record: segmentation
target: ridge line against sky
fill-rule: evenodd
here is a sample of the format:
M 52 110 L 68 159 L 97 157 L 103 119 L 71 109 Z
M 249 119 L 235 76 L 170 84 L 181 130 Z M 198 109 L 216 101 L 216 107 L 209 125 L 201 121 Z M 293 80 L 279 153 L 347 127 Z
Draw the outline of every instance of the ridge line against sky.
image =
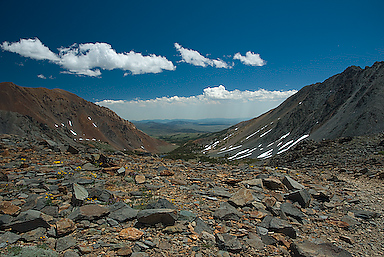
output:
M 1 1 L 0 14 L 4 21 L 0 35 L 0 81 L 9 81 L 21 86 L 32 87 L 59 88 L 73 93 L 89 101 L 108 106 L 123 118 L 136 120 L 147 119 L 253 118 L 276 106 L 304 86 L 323 81 L 353 65 L 364 67 L 384 59 L 384 24 L 382 20 L 383 0 L 294 1 L 265 1 L 195 0 L 193 4 L 173 0 L 155 1 L 109 1 L 95 0 L 91 3 L 69 0 L 64 3 L 54 1 L 42 0 L 37 2 L 22 0 L 18 1 Z

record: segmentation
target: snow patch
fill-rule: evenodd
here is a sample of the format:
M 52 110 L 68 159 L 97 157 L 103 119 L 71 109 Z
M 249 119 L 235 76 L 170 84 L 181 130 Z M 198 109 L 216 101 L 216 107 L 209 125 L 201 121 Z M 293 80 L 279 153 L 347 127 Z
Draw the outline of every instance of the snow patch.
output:
M 88 120 L 92 120 L 92 119 L 89 115 L 88 118 L 87 116 Z
M 272 129 L 269 130 L 261 135 L 260 134 L 260 138 L 264 136 L 269 133 Z
M 249 149 L 245 149 L 245 150 L 239 152 L 232 156 L 227 159 L 230 160 L 231 160 L 240 155 L 245 153 L 249 151 Z
M 71 129 L 70 131 L 75 137 L 77 134 L 77 133 Z
M 91 124 L 95 127 L 96 127 L 98 126 L 94 123 Z
M 260 130 L 257 130 L 257 131 L 246 137 L 246 141 L 247 140 L 258 133 Z
M 233 147 L 232 146 L 228 149 L 224 151 L 220 152 L 219 153 L 219 154 L 227 152 L 232 151 L 241 147 L 243 146 L 241 145 Z
M 272 157 L 272 155 L 273 149 L 272 149 L 268 150 L 269 151 L 263 153 L 256 157 L 259 159 L 266 158 L 268 158 Z
M 71 121 L 70 119 L 68 122 L 69 126 L 73 126 L 72 122 Z
M 306 138 L 310 136 L 308 135 L 304 135 L 302 136 L 296 140 L 296 141 L 289 145 L 290 146 L 285 149 L 283 149 L 284 147 L 279 148 L 280 151 L 276 154 L 278 154 L 282 153 L 288 150 L 295 145 Z M 294 141 L 292 140 L 288 142 Z M 282 149 L 284 150 L 281 150 Z

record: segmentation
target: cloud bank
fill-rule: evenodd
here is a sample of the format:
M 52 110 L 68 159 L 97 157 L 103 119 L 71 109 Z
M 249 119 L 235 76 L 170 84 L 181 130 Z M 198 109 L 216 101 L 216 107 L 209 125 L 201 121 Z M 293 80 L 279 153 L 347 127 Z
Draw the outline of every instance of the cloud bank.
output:
M 174 45 L 177 51 L 181 54 L 182 60 L 182 62 L 184 62 L 197 66 L 205 67 L 210 66 L 218 68 L 232 68 L 227 63 L 220 59 L 210 59 L 203 56 L 197 51 L 195 50 L 183 48 L 180 44 L 176 43 Z
M 5 51 L 13 52 L 25 57 L 37 60 L 47 60 L 62 67 L 64 69 L 63 73 L 96 77 L 101 76 L 101 70 L 111 70 L 118 69 L 126 71 L 123 76 L 150 73 L 159 73 L 165 70 L 172 71 L 176 69 L 175 65 L 165 57 L 152 54 L 145 56 L 139 53 L 133 51 L 121 53 L 117 53 L 110 44 L 98 42 L 94 43 L 74 44 L 69 47 L 62 47 L 57 49 L 58 53 L 52 51 L 37 38 L 32 39 L 20 39 L 20 41 L 11 43 L 4 41 L 0 46 Z M 212 59 L 205 57 L 195 50 L 185 48 L 176 42 L 174 46 L 180 54 L 182 59 L 180 62 L 184 62 L 196 66 L 205 67 L 212 66 L 210 67 L 230 69 L 234 66 L 233 61 L 231 65 L 219 58 Z M 234 55 L 233 59 L 238 60 L 245 65 L 256 66 L 262 66 L 267 63 L 258 54 L 248 51 L 244 57 L 239 52 Z
M 177 96 L 167 97 L 145 100 L 105 100 L 96 102 L 96 104 L 110 108 L 123 118 L 130 120 L 161 119 L 176 119 L 180 118 L 193 119 L 216 118 L 250 118 L 255 117 L 277 106 L 287 98 L 297 92 L 296 90 L 282 91 L 270 91 L 262 89 L 254 91 L 227 90 L 223 85 L 215 87 L 208 87 L 204 89 L 202 94 L 194 96 L 185 97 Z
M 108 43 L 95 43 L 75 44 L 67 48 L 62 47 L 58 49 L 58 54 L 54 53 L 37 38 L 33 39 L 22 39 L 18 42 L 10 43 L 6 41 L 1 44 L 2 50 L 13 52 L 32 59 L 41 60 L 47 60 L 60 66 L 65 69 L 64 73 L 89 76 L 94 77 L 102 75 L 100 70 L 111 70 L 118 69 L 131 72 L 131 74 L 159 73 L 165 70 L 175 70 L 176 68 L 171 61 L 164 57 L 153 54 L 147 56 L 131 51 L 127 53 L 117 53 Z
M 240 60 L 243 64 L 253 66 L 264 66 L 266 63 L 260 56 L 259 54 L 256 54 L 250 51 L 248 51 L 245 56 L 243 56 L 239 53 L 237 53 L 235 54 L 233 59 L 235 59 Z

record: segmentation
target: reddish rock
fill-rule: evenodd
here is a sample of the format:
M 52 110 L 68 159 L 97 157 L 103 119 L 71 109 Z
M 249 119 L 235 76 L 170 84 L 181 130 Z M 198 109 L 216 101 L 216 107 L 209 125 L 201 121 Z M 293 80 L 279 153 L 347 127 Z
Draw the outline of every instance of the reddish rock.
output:
M 56 223 L 56 228 L 57 236 L 60 237 L 73 232 L 76 228 L 76 227 L 75 223 L 71 220 L 67 218 L 63 218 Z
M 252 190 L 251 190 L 243 188 L 238 191 L 229 199 L 229 203 L 230 203 L 236 206 L 244 206 L 253 202 L 255 198 L 254 197 L 252 194 Z
M 143 184 L 146 180 L 145 176 L 143 175 L 136 175 L 135 178 L 136 183 L 139 184 Z
M 119 235 L 122 239 L 133 240 L 137 240 L 141 238 L 143 235 L 145 233 L 135 228 L 131 227 L 128 228 L 126 228 L 120 231 Z
M 0 213 L 5 214 L 11 215 L 15 215 L 19 212 L 21 208 L 13 204 L 12 202 L 8 201 L 4 201 L 0 203 Z
M 164 170 L 160 172 L 160 176 L 173 176 L 175 173 L 172 171 L 168 170 Z

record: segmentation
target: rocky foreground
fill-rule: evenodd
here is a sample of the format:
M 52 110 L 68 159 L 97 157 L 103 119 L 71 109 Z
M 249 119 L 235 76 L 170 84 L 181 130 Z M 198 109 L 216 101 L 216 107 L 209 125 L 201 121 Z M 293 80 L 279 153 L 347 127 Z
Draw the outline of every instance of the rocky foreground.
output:
M 34 141 L 8 135 L 1 135 L 0 141 L 0 247 L 2 256 L 223 256 L 384 256 L 384 226 L 383 220 L 384 192 L 382 163 L 359 162 L 358 177 L 352 167 L 334 168 L 330 165 L 316 166 L 305 168 L 291 168 L 244 165 L 226 165 L 168 160 L 152 156 L 127 155 L 121 152 L 106 154 L 91 147 L 84 153 L 72 147 L 67 148 L 59 147 L 52 141 Z M 373 153 L 381 158 L 382 153 Z

